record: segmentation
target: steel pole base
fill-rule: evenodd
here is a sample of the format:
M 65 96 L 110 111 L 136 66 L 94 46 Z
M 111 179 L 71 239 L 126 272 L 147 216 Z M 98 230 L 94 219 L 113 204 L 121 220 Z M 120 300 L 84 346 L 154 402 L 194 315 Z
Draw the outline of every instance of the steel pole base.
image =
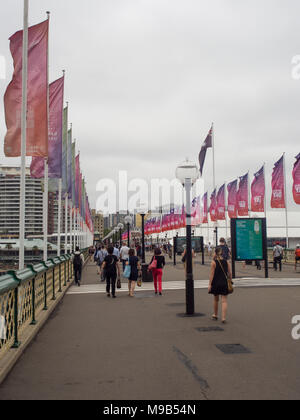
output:
M 182 318 L 187 318 L 198 317 L 202 317 L 206 316 L 205 314 L 201 313 L 195 313 L 191 314 L 183 313 L 179 313 L 175 316 Z

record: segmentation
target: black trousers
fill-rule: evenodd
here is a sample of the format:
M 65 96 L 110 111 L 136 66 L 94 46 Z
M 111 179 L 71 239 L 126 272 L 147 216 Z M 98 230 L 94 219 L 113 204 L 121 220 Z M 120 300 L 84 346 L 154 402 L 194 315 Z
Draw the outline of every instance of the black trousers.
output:
M 279 264 L 279 270 L 282 271 L 282 257 L 274 257 L 274 269 L 277 270 L 277 264 Z
M 106 273 L 106 289 L 107 293 L 110 293 L 110 287 L 111 285 L 111 290 L 112 296 L 115 296 L 116 284 L 116 274 L 112 274 Z
M 81 265 L 80 267 L 75 266 L 77 267 L 74 266 L 74 270 L 75 282 L 77 285 L 81 280 L 82 269 Z

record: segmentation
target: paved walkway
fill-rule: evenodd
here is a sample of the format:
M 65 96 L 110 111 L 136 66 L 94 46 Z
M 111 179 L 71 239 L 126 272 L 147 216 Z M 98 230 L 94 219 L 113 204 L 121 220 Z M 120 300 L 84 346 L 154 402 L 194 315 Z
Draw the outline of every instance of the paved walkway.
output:
M 168 266 L 165 273 L 165 290 L 163 296 L 154 296 L 151 284 L 145 285 L 132 299 L 123 292 L 118 292 L 117 299 L 107 298 L 104 293 L 81 293 L 94 287 L 97 292 L 100 287 L 94 264 L 89 264 L 85 270 L 81 288 L 73 287 L 34 341 L 26 351 L 4 383 L 0 387 L 0 399 L 90 399 L 125 400 L 158 399 L 176 400 L 233 399 L 300 399 L 300 341 L 293 340 L 291 334 L 292 327 L 291 320 L 294 315 L 300 314 L 300 287 L 292 284 L 287 287 L 248 287 L 237 287 L 229 302 L 228 324 L 211 321 L 212 299 L 205 288 L 196 288 L 195 293 L 196 311 L 206 315 L 201 317 L 185 318 L 177 315 L 185 313 L 185 292 L 182 288 L 182 269 Z M 224 354 L 217 345 L 240 344 L 250 352 L 238 354 Z M 253 282 L 257 286 L 257 280 L 239 280 L 235 282 Z M 178 280 L 179 289 L 171 290 Z M 205 287 L 205 278 L 198 282 Z M 126 282 L 122 288 L 126 291 Z

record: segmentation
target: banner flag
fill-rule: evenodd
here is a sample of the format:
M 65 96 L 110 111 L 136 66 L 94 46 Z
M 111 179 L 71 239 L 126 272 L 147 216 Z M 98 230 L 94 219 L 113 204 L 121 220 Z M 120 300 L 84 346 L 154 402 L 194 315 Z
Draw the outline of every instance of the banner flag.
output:
M 271 204 L 271 208 L 285 208 L 285 199 L 284 176 L 284 154 L 275 164 L 273 169 L 272 178 L 272 189 Z
M 300 152 L 296 157 L 296 161 L 294 165 L 293 172 L 293 194 L 294 200 L 296 204 L 300 204 Z
M 217 203 L 216 192 L 216 188 L 211 195 L 210 199 L 211 201 L 209 210 L 210 216 L 211 221 L 213 222 L 217 221 Z
M 69 199 L 73 200 L 72 199 L 72 130 L 71 128 L 68 132 L 67 147 L 67 191 Z
M 236 180 L 234 180 L 227 185 L 228 197 L 228 214 L 229 218 L 236 218 L 237 216 L 237 189 L 238 181 Z
M 239 178 L 240 182 L 239 183 L 239 188 L 237 194 L 237 204 L 238 216 L 243 217 L 248 216 L 249 214 L 249 204 L 248 183 L 248 172 L 247 174 Z
M 47 157 L 48 153 L 48 116 L 47 107 L 48 85 L 48 37 L 49 21 L 47 20 L 28 29 L 28 76 L 27 83 L 28 87 L 27 100 L 27 117 L 26 156 Z M 17 157 L 21 156 L 21 126 L 22 92 L 23 30 L 15 33 L 10 39 L 10 49 L 14 64 L 14 71 L 12 80 L 8 86 L 4 98 L 5 116 L 7 131 L 4 142 L 4 152 L 6 157 Z
M 80 167 L 79 158 L 79 154 L 78 154 L 75 159 L 75 205 L 78 210 L 79 208 L 79 191 L 80 173 Z
M 264 212 L 265 210 L 265 182 L 264 165 L 258 172 L 254 174 L 254 179 L 251 185 L 251 211 L 254 212 Z
M 64 76 L 49 85 L 49 122 L 48 145 L 48 179 L 58 179 L 62 177 L 62 139 L 63 117 L 63 107 L 64 85 Z M 30 168 L 31 176 L 33 178 L 44 178 L 44 158 L 40 157 L 33 157 Z
M 202 177 L 203 171 L 203 169 L 205 161 L 206 153 L 208 148 L 212 148 L 212 140 L 213 132 L 213 128 L 212 126 L 207 137 L 203 145 L 199 154 L 200 173 Z
M 206 192 L 203 196 L 201 201 L 201 205 L 200 222 L 202 224 L 207 224 L 208 222 L 208 193 Z
M 217 208 L 216 210 L 217 220 L 226 220 L 225 213 L 225 184 L 223 184 L 220 188 L 217 195 Z
M 68 160 L 67 155 L 68 157 L 68 107 L 65 107 L 63 113 L 63 128 L 62 149 L 62 190 L 63 194 L 67 194 L 68 190 L 68 173 L 67 168 Z
M 75 192 L 76 174 L 75 161 L 76 149 L 76 145 L 74 141 L 72 144 L 72 181 L 72 198 L 73 204 L 75 207 L 76 196 Z

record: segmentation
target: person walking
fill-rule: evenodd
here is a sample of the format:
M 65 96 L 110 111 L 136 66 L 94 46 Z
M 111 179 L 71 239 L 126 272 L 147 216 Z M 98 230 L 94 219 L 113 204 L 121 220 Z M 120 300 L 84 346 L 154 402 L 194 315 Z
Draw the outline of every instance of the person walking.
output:
M 113 247 L 113 255 L 115 255 L 119 261 L 120 257 L 120 252 L 116 245 Z
M 155 293 L 156 295 L 159 291 L 159 295 L 162 295 L 162 283 L 163 269 L 166 263 L 165 262 L 165 258 L 162 254 L 162 252 L 160 248 L 155 248 L 154 254 L 151 260 L 150 265 L 151 265 L 154 260 L 154 258 L 157 262 L 156 268 L 153 268 L 152 271 L 154 282 Z
M 75 284 L 79 286 L 80 288 L 82 272 L 82 268 L 84 263 L 84 257 L 82 253 L 81 253 L 79 248 L 77 245 L 75 252 L 72 257 L 72 261 L 74 270 Z
M 129 257 L 129 250 L 130 250 L 128 246 L 127 246 L 125 242 L 124 241 L 123 245 L 120 250 L 120 257 L 123 267 L 123 271 L 124 273 L 126 262 L 128 261 Z
M 208 287 L 209 294 L 214 294 L 214 301 L 213 305 L 214 311 L 212 318 L 214 320 L 218 320 L 219 299 L 220 295 L 222 299 L 222 323 L 226 323 L 227 307 L 228 309 L 227 295 L 229 294 L 228 289 L 228 283 L 227 279 L 232 279 L 231 268 L 229 262 L 225 260 L 222 256 L 222 247 L 216 247 L 214 257 L 211 263 L 211 267 L 209 283 L 209 289 Z
M 277 263 L 279 266 L 279 270 L 282 271 L 282 267 L 283 251 L 283 247 L 279 245 L 281 244 L 278 242 L 276 242 L 276 244 L 273 249 L 274 266 L 274 270 L 277 271 Z
M 207 246 L 207 248 L 208 256 L 211 257 L 212 255 L 212 246 L 210 241 Z
M 297 268 L 297 266 L 298 261 L 300 261 L 300 244 L 297 244 L 295 251 L 295 272 Z
M 230 260 L 231 256 L 231 254 L 226 242 L 224 238 L 222 236 L 219 241 L 219 245 L 222 250 L 222 255 L 223 259 L 227 261 Z
M 116 298 L 116 293 L 115 295 L 116 288 L 116 284 L 117 274 L 119 278 L 120 276 L 120 270 L 118 262 L 118 258 L 114 255 L 114 247 L 110 246 L 107 251 L 108 251 L 108 255 L 105 258 L 103 264 L 103 268 L 105 276 L 107 286 L 106 287 L 107 296 L 110 297 Z M 111 292 L 110 294 L 110 290 L 111 288 Z
M 108 254 L 103 244 L 99 249 L 97 253 L 97 260 L 98 270 L 97 274 L 100 275 L 102 283 L 103 282 L 105 281 L 102 266 L 105 258 Z
M 130 249 L 129 252 L 129 258 L 126 264 L 130 265 L 130 276 L 128 280 L 128 282 L 129 296 L 134 297 L 134 293 L 136 282 L 138 279 L 139 272 L 141 269 L 138 258 L 135 254 L 135 249 Z

